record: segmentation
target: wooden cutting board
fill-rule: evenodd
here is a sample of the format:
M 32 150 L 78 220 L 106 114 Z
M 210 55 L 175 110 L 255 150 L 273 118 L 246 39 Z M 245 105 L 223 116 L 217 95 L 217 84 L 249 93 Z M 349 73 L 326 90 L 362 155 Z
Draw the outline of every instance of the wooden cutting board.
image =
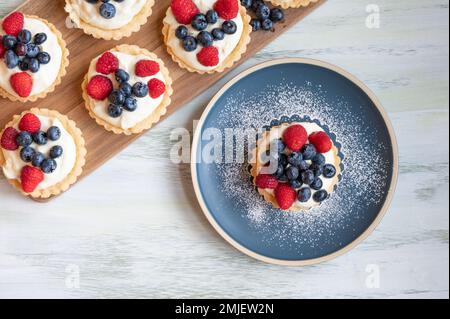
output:
M 141 30 L 130 37 L 117 41 L 98 40 L 86 35 L 80 30 L 66 27 L 67 14 L 64 10 L 65 0 L 29 0 L 17 9 L 26 14 L 31 14 L 39 16 L 51 22 L 61 31 L 70 51 L 70 64 L 67 74 L 54 92 L 36 102 L 23 104 L 0 98 L 0 125 L 2 129 L 13 116 L 33 107 L 54 109 L 68 116 L 76 122 L 78 126 L 83 132 L 87 145 L 88 154 L 82 177 L 87 176 L 139 137 L 141 135 L 129 136 L 121 136 L 108 132 L 96 124 L 85 109 L 81 93 L 81 83 L 91 60 L 103 52 L 119 44 L 134 44 L 154 52 L 165 62 L 174 81 L 172 101 L 164 118 L 171 114 L 208 88 L 231 70 L 213 75 L 202 75 L 190 73 L 178 67 L 166 52 L 161 33 L 163 19 L 171 0 L 157 0 L 153 8 L 153 12 L 146 25 L 142 26 Z M 246 53 L 235 67 L 256 53 L 289 28 L 301 20 L 327 0 L 321 0 L 305 8 L 285 10 L 286 18 L 284 24 L 277 24 L 274 32 L 256 32 L 252 34 L 252 40 Z

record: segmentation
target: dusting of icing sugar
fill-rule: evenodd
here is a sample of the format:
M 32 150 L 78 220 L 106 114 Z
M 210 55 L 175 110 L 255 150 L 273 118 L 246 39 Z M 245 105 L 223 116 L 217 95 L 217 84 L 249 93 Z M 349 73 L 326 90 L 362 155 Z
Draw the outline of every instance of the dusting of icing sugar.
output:
M 295 245 L 306 244 L 313 248 L 333 240 L 333 233 L 341 229 L 354 232 L 356 236 L 358 231 L 349 224 L 349 213 L 353 219 L 361 219 L 366 209 L 373 205 L 381 204 L 385 197 L 385 190 L 387 182 L 386 173 L 389 168 L 380 154 L 386 151 L 386 146 L 380 144 L 369 147 L 360 141 L 366 139 L 367 142 L 376 140 L 377 130 L 366 125 L 342 98 L 333 105 L 328 104 L 324 90 L 307 82 L 302 88 L 291 84 L 283 84 L 266 87 L 260 95 L 248 96 L 243 91 L 228 98 L 218 117 L 218 126 L 223 127 L 260 129 L 285 116 L 297 115 L 301 117 L 308 117 L 328 127 L 329 131 L 336 136 L 337 142 L 341 144 L 341 150 L 344 155 L 342 177 L 337 188 L 330 198 L 319 206 L 305 212 L 285 212 L 274 208 L 261 197 L 252 185 L 247 163 L 228 163 L 216 164 L 221 180 L 219 187 L 222 193 L 231 199 L 237 205 L 244 208 L 244 217 L 255 231 L 263 232 L 265 244 L 269 245 L 286 241 L 290 245 Z M 332 245 L 341 245 L 333 241 Z M 358 202 L 352 201 L 357 196 Z M 346 116 L 342 122 L 342 114 Z M 338 111 L 341 116 L 336 116 Z

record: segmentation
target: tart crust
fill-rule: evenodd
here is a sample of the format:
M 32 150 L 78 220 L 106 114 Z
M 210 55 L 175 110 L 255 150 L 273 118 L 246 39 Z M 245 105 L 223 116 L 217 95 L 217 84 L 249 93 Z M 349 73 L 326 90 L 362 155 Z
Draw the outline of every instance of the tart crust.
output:
M 0 96 L 8 99 L 14 102 L 23 102 L 21 103 L 30 102 L 34 102 L 40 98 L 44 98 L 50 93 L 54 91 L 56 87 L 61 83 L 61 79 L 65 76 L 67 72 L 66 70 L 69 65 L 69 51 L 60 31 L 51 23 L 44 19 L 31 15 L 25 15 L 26 18 L 39 20 L 44 23 L 47 24 L 50 29 L 57 37 L 59 45 L 62 51 L 62 56 L 61 65 L 57 76 L 53 84 L 45 91 L 25 98 L 14 95 L 11 94 L 0 87 Z
M 274 195 L 270 192 L 268 190 L 256 187 L 255 180 L 265 163 L 262 163 L 260 159 L 263 153 L 265 153 L 267 149 L 267 145 L 270 145 L 270 131 L 266 131 L 257 142 L 256 146 L 251 153 L 251 166 L 250 173 L 252 177 L 253 183 L 258 192 L 267 202 L 271 203 L 274 208 L 280 208 Z M 339 177 L 341 173 L 341 160 L 338 155 L 339 151 L 333 142 L 333 147 L 332 149 L 334 160 L 332 164 L 336 167 L 336 174 L 333 178 L 330 187 L 325 190 L 331 195 L 339 181 Z M 308 207 L 303 205 L 297 200 L 296 203 L 287 211 L 296 212 L 307 211 L 315 207 L 321 204 L 316 202 L 314 206 Z M 285 123 L 281 125 L 272 127 L 271 130 L 278 129 L 284 130 L 286 128 L 296 123 L 289 124 Z
M 196 69 L 191 65 L 184 59 L 176 54 L 168 44 L 170 38 L 175 36 L 174 31 L 171 32 L 170 28 L 171 26 L 165 22 L 162 31 L 167 50 L 171 56 L 174 62 L 176 62 L 180 67 L 185 69 L 191 72 L 196 72 L 200 74 L 212 74 L 217 72 L 220 73 L 226 69 L 232 67 L 235 62 L 239 61 L 241 57 L 246 51 L 251 39 L 250 35 L 252 31 L 250 24 L 251 17 L 247 13 L 246 9 L 241 5 L 239 3 L 240 10 L 239 14 L 240 14 L 243 20 L 243 29 L 242 34 L 240 40 L 238 44 L 232 52 L 227 56 L 225 60 L 213 69 L 208 71 L 204 71 Z M 166 14 L 166 17 L 169 12 L 170 8 L 169 8 Z
M 320 0 L 292 0 L 285 2 L 287 1 L 279 0 L 269 0 L 273 5 L 282 7 L 284 9 L 292 8 L 296 8 L 305 7 L 312 3 L 318 2 Z
M 157 62 L 160 66 L 160 70 L 165 78 L 166 90 L 163 100 L 157 108 L 146 118 L 131 128 L 125 129 L 114 125 L 98 117 L 94 112 L 95 105 L 93 99 L 87 94 L 87 87 L 89 80 L 89 74 L 86 75 L 82 84 L 83 96 L 85 101 L 85 105 L 90 115 L 96 122 L 107 130 L 117 134 L 122 134 L 129 135 L 141 133 L 143 131 L 149 129 L 160 120 L 161 117 L 167 112 L 167 108 L 171 102 L 171 96 L 173 93 L 172 83 L 173 83 L 168 70 L 165 66 L 163 61 L 155 54 L 147 50 L 134 45 L 120 45 L 108 51 L 112 52 L 116 51 L 133 55 L 144 55 Z M 91 62 L 91 68 L 93 62 Z
M 155 0 L 148 0 L 139 13 L 134 16 L 131 22 L 121 28 L 109 30 L 103 29 L 92 25 L 86 22 L 81 19 L 73 8 L 71 0 L 65 0 L 66 4 L 65 6 L 65 10 L 69 15 L 70 19 L 80 28 L 86 33 L 98 39 L 111 40 L 119 40 L 125 37 L 129 37 L 131 34 L 140 30 L 141 26 L 145 24 L 152 13 L 152 8 L 155 3 Z
M 36 190 L 32 193 L 26 193 L 22 190 L 21 183 L 16 179 L 8 179 L 9 183 L 25 196 L 29 196 L 35 199 L 46 199 L 52 196 L 56 196 L 65 191 L 73 184 L 77 181 L 78 177 L 82 174 L 83 167 L 85 164 L 85 159 L 87 152 L 85 145 L 85 141 L 82 134 L 81 130 L 77 127 L 75 122 L 71 120 L 66 116 L 59 113 L 59 112 L 47 109 L 43 109 L 33 108 L 32 110 L 26 111 L 19 115 L 15 115 L 12 120 L 4 127 L 11 127 L 17 124 L 26 113 L 30 113 L 51 118 L 57 118 L 72 137 L 76 146 L 77 151 L 75 164 L 71 172 L 60 182 L 54 185 L 44 189 Z M 0 150 L 0 166 L 5 165 L 5 159 L 3 154 L 3 150 Z M 3 134 L 4 128 L 0 135 L 1 136 Z

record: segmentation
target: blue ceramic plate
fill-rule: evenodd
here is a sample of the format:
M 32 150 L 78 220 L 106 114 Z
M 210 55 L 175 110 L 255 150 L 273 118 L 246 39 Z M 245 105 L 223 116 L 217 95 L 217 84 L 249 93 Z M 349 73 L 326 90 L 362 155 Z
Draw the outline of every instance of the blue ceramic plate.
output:
M 194 136 L 192 155 L 192 174 L 195 191 L 203 211 L 213 226 L 228 242 L 241 251 L 259 260 L 284 265 L 308 265 L 328 260 L 351 249 L 368 236 L 379 223 L 386 212 L 393 195 L 397 178 L 398 164 L 397 145 L 391 124 L 379 102 L 366 86 L 345 71 L 321 61 L 298 59 L 285 59 L 262 64 L 243 73 L 226 85 L 213 99 L 204 112 Z M 340 182 L 331 197 L 320 206 L 307 212 L 287 213 L 274 208 L 259 195 L 252 185 L 248 170 L 249 164 L 248 155 L 254 145 L 254 136 L 265 127 L 272 127 L 284 122 L 300 121 L 315 121 L 328 132 L 335 144 L 340 146 L 343 169 Z

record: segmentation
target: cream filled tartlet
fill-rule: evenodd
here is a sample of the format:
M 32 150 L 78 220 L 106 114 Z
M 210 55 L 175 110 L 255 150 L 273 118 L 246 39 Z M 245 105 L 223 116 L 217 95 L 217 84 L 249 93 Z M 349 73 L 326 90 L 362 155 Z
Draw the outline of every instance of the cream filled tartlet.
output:
M 74 183 L 82 172 L 85 161 L 86 152 L 85 143 L 81 131 L 77 128 L 75 123 L 59 113 L 48 109 L 32 109 L 13 118 L 1 132 L 0 165 L 6 178 L 13 186 L 24 194 L 39 199 L 57 195 L 66 190 Z
M 140 30 L 140 27 L 146 23 L 148 18 L 152 12 L 152 8 L 155 2 L 154 0 L 113 0 L 109 1 L 97 0 L 66 0 L 66 4 L 65 9 L 72 21 L 87 34 L 91 35 L 97 38 L 108 40 L 118 40 Z
M 290 124 L 286 123 L 273 127 L 264 133 L 258 141 L 252 155 L 251 173 L 255 187 L 262 196 L 276 208 L 295 212 L 308 210 L 319 205 L 331 195 L 339 181 L 341 160 L 339 156 L 339 151 L 322 127 L 314 122 L 298 122 Z
M 250 39 L 251 28 L 250 24 L 250 18 L 247 14 L 245 9 L 238 0 L 172 0 L 171 5 L 167 12 L 164 20 L 163 35 L 168 52 L 179 65 L 191 72 L 208 73 L 221 72 L 238 61 L 245 52 Z
M 61 82 L 61 78 L 66 74 L 66 69 L 69 63 L 68 58 L 69 52 L 60 32 L 49 22 L 38 17 L 25 15 L 20 12 L 14 12 L 3 19 L 0 28 L 0 95 L 13 101 L 25 102 L 30 101 L 35 101 L 39 98 L 43 98 L 50 92 L 54 91 L 55 87 Z
M 270 2 L 274 5 L 279 6 L 285 9 L 292 8 L 306 7 L 307 6 L 311 3 L 317 2 L 319 0 L 267 0 Z
M 115 133 L 128 135 L 140 133 L 159 121 L 160 117 L 165 114 L 168 106 L 171 102 L 172 88 L 172 80 L 167 69 L 162 61 L 155 54 L 136 46 L 120 45 L 95 58 L 91 63 L 82 86 L 86 107 L 93 119 L 107 130 Z

